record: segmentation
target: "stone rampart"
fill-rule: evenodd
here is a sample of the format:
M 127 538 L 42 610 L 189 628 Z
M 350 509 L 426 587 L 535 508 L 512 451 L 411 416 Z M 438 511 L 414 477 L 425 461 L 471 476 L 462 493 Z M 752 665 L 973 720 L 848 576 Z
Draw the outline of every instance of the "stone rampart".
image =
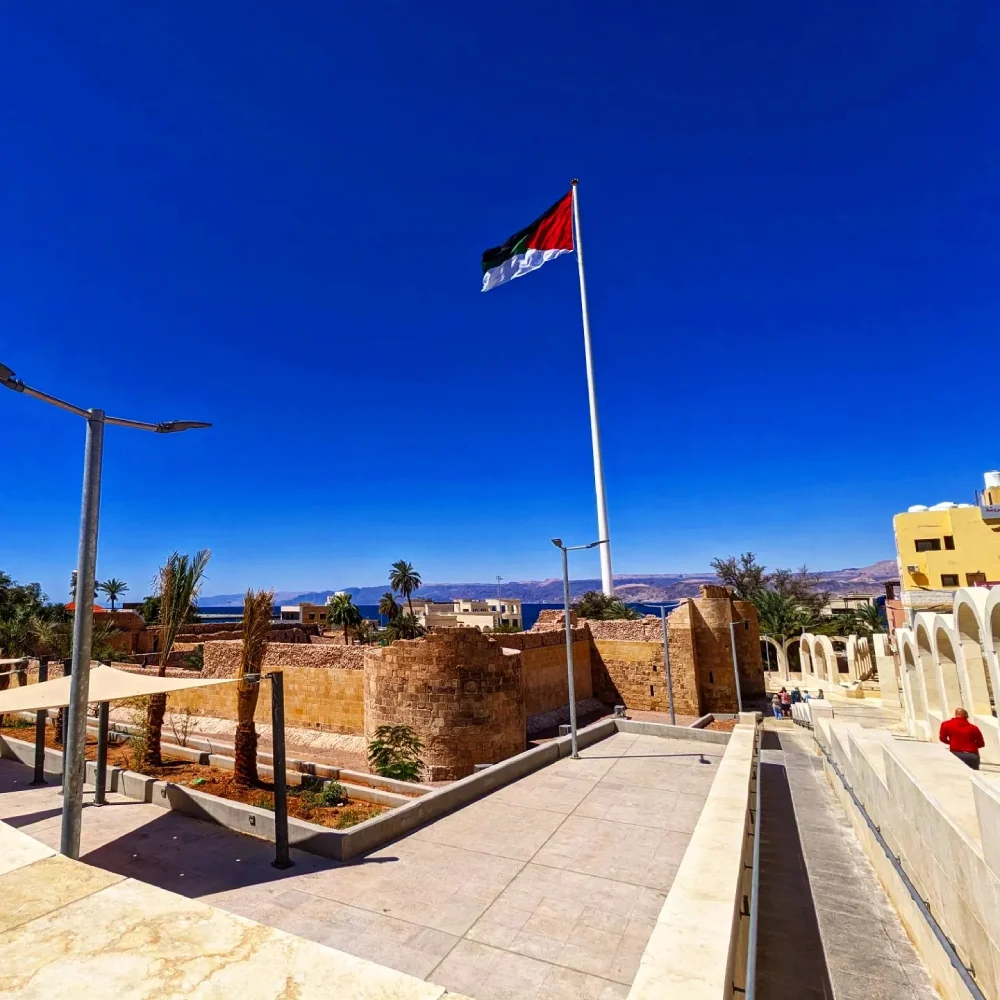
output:
M 264 668 L 292 667 L 310 669 L 324 669 L 361 670 L 364 666 L 364 648 L 359 646 L 342 646 L 323 644 L 280 643 L 273 642 L 268 645 L 264 661 Z M 204 642 L 204 677 L 224 677 L 237 676 L 243 642 L 224 641 Z

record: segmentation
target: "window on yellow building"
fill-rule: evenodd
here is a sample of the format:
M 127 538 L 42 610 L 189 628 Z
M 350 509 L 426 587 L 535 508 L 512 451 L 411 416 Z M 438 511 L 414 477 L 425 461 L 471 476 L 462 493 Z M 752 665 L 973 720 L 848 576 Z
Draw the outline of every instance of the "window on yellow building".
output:
M 954 550 L 955 548 L 954 540 L 953 536 L 944 536 L 944 548 L 947 550 Z
M 915 547 L 917 552 L 934 551 L 939 551 L 941 548 L 941 540 L 937 538 L 931 539 L 915 539 Z
M 957 587 L 959 584 L 959 578 L 957 574 L 942 574 L 941 581 L 943 587 Z
M 984 586 L 987 582 L 985 573 L 979 572 L 965 574 L 968 587 L 969 586 Z

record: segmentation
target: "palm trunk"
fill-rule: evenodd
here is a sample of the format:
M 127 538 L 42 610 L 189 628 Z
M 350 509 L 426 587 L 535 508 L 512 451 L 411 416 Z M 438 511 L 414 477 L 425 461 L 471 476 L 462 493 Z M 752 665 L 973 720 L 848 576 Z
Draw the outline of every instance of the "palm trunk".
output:
M 143 759 L 144 766 L 157 768 L 162 766 L 162 756 L 161 752 L 162 730 L 165 716 L 167 699 L 166 694 L 150 695 L 146 719 L 145 745 Z M 167 653 L 161 653 L 161 661 L 157 670 L 157 677 L 165 677 Z
M 238 720 L 235 736 L 235 747 L 234 778 L 237 784 L 248 786 L 259 786 L 259 777 L 257 769 L 257 756 L 258 736 L 256 732 L 254 717 L 258 701 L 260 686 L 259 682 L 245 684 L 241 681 L 238 685 L 238 695 L 237 708 Z
M 163 726 L 166 708 L 166 694 L 156 694 L 150 696 L 147 710 L 144 754 L 143 761 L 144 766 L 152 768 L 158 768 L 162 766 L 161 744 Z
M 344 627 L 344 646 L 348 645 L 348 626 L 345 622 Z
M 406 596 L 410 615 L 413 616 L 412 603 L 409 592 Z

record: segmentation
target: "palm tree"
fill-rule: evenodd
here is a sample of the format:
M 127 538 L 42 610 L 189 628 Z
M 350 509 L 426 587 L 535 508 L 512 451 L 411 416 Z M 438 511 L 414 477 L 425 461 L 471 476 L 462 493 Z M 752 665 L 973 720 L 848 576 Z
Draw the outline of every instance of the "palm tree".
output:
M 237 685 L 237 726 L 235 736 L 234 781 L 245 786 L 255 786 L 260 783 L 257 768 L 257 736 L 254 719 L 260 688 L 260 681 L 247 682 L 242 679 L 250 675 L 260 675 L 267 648 L 274 598 L 273 591 L 256 591 L 249 589 L 245 596 L 242 636 L 243 640 L 238 675 L 240 679 Z M 275 782 L 285 777 L 275 773 Z
M 415 571 L 411 563 L 404 560 L 400 560 L 392 564 L 389 579 L 392 590 L 403 595 L 406 599 L 410 615 L 413 616 L 411 594 L 422 585 L 420 574 Z
M 794 635 L 798 635 L 803 629 L 811 626 L 813 617 L 809 611 L 801 606 L 795 598 L 770 590 L 758 590 L 753 601 L 758 614 L 760 632 L 769 636 L 779 642 Z
M 111 605 L 111 610 L 115 611 L 115 603 L 121 594 L 129 590 L 128 584 L 116 578 L 111 578 L 103 582 L 99 582 L 96 589 L 100 592 L 105 594 Z
M 210 556 L 210 550 L 204 548 L 192 557 L 174 552 L 159 571 L 156 586 L 160 600 L 160 661 L 156 676 L 165 677 L 167 661 L 181 626 L 187 619 L 191 606 L 199 591 Z M 162 767 L 161 736 L 166 707 L 166 694 L 150 695 L 146 721 L 144 763 L 150 767 Z
M 342 626 L 344 631 L 344 645 L 349 644 L 349 628 L 358 624 L 362 619 L 360 611 L 353 603 L 353 596 L 347 592 L 335 596 L 329 605 L 327 621 L 331 624 Z
M 378 604 L 378 613 L 385 616 L 389 622 L 393 621 L 399 615 L 401 610 L 400 606 L 396 601 L 392 592 L 387 590 L 382 596 Z

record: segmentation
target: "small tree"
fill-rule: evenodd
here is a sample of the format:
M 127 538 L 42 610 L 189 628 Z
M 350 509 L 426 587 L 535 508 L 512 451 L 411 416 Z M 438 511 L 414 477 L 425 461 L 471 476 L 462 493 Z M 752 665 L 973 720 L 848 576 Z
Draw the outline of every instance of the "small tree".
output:
M 578 601 L 573 604 L 573 609 L 580 617 L 595 620 L 622 619 L 636 619 L 640 616 L 619 599 L 596 591 L 588 591 L 581 596 Z
M 210 556 L 210 550 L 205 549 L 198 552 L 193 558 L 173 552 L 159 572 L 157 586 L 160 603 L 160 660 L 156 676 L 165 677 L 166 665 L 181 625 L 187 621 L 191 607 L 199 591 Z M 146 719 L 144 752 L 146 767 L 162 767 L 161 744 L 162 729 L 166 708 L 166 694 L 150 695 Z
M 869 638 L 876 633 L 884 633 L 888 631 L 884 607 L 872 603 L 862 605 L 854 610 L 853 621 L 855 633 Z
M 344 644 L 349 644 L 349 632 L 350 628 L 359 624 L 362 619 L 360 611 L 353 603 L 353 596 L 347 592 L 335 596 L 328 607 L 328 623 L 343 627 Z
M 404 725 L 382 725 L 377 728 L 372 739 L 368 745 L 368 760 L 375 773 L 381 776 L 409 782 L 418 782 L 425 767 L 419 755 L 423 745 L 412 728 Z
M 98 591 L 105 594 L 111 605 L 111 610 L 115 611 L 115 604 L 121 594 L 129 590 L 128 584 L 116 578 L 111 578 L 105 581 L 97 583 L 96 588 Z
M 238 671 L 237 698 L 237 726 L 235 736 L 234 781 L 245 786 L 255 786 L 260 783 L 257 768 L 257 748 L 258 740 L 254 719 L 260 688 L 259 679 L 267 649 L 274 597 L 273 591 L 256 591 L 249 589 L 245 595 L 241 657 Z M 248 682 L 243 679 L 252 675 L 258 675 L 258 680 Z M 274 782 L 284 780 L 286 776 L 275 773 Z
M 422 626 L 414 615 L 403 613 L 390 622 L 386 629 L 386 638 L 391 641 L 402 639 L 416 639 L 426 634 L 426 629 Z
M 753 600 L 760 591 L 764 589 L 767 579 L 765 571 L 766 567 L 757 563 L 753 552 L 742 553 L 739 558 L 713 559 L 711 565 L 722 583 L 731 589 L 735 598 L 739 600 Z
M 390 622 L 400 614 L 401 608 L 396 601 L 392 592 L 387 590 L 382 596 L 379 601 L 377 610 L 379 614 L 385 616 Z

